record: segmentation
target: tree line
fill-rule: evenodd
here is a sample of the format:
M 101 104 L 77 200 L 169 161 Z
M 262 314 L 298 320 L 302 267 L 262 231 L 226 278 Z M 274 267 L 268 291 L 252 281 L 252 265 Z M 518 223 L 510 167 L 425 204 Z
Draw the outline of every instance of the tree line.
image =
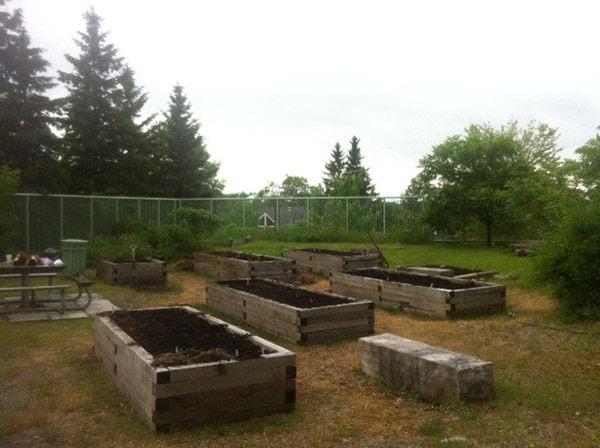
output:
M 339 141 L 335 143 L 330 155 L 330 159 L 325 164 L 323 173 L 322 184 L 310 185 L 306 177 L 291 175 L 287 174 L 281 184 L 271 181 L 265 187 L 255 194 L 258 197 L 318 197 L 323 196 L 336 197 L 359 196 L 377 196 L 376 189 L 369 172 L 369 168 L 364 166 L 362 151 L 359 145 L 360 139 L 353 135 L 350 141 L 350 147 L 346 153 L 342 148 Z
M 177 84 L 173 87 L 167 109 L 160 117 L 142 118 L 142 111 L 147 101 L 147 95 L 136 83 L 134 70 L 126 63 L 101 27 L 102 18 L 92 8 L 84 14 L 85 28 L 75 39 L 79 53 L 66 55 L 71 71 L 60 71 L 55 79 L 48 75 L 49 64 L 43 57 L 43 50 L 32 45 L 21 10 L 8 11 L 5 0 L 0 0 L 0 161 L 10 169 L 20 171 L 20 189 L 31 192 L 176 197 L 212 197 L 222 192 L 223 184 L 217 177 L 219 165 L 211 159 L 183 88 Z M 66 96 L 52 100 L 47 92 L 59 84 L 66 88 Z

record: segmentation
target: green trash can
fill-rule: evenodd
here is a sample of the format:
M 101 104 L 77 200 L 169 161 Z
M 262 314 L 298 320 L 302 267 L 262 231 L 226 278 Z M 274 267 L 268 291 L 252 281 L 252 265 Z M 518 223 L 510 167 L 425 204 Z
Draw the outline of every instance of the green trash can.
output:
M 63 258 L 62 259 L 65 265 L 65 269 L 61 272 L 63 277 L 70 277 L 75 274 L 78 273 L 83 275 L 85 273 L 86 263 L 87 248 L 88 240 L 71 239 L 66 239 L 61 241 L 62 245 L 61 249 Z

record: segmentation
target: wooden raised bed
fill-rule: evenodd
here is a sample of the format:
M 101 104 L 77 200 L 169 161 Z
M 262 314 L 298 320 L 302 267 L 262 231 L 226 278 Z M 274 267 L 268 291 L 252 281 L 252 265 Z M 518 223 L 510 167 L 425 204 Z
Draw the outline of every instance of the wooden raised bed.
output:
M 472 280 L 459 279 L 382 269 L 364 269 L 346 273 L 332 272 L 330 277 L 332 292 L 366 300 L 373 300 L 377 306 L 388 309 L 394 309 L 401 308 L 405 311 L 429 316 L 446 317 L 453 317 L 486 314 L 504 310 L 506 303 L 506 286 Z
M 306 345 L 370 334 L 374 331 L 374 305 L 371 301 L 351 299 L 334 294 L 313 292 L 272 280 L 260 279 L 250 279 L 216 283 L 207 285 L 207 305 L 228 315 L 235 319 L 263 329 L 288 339 L 300 345 Z
M 107 373 L 150 428 L 158 432 L 165 432 L 177 427 L 193 427 L 219 421 L 232 421 L 256 417 L 278 412 L 290 412 L 294 410 L 295 400 L 296 354 L 217 319 L 186 306 L 180 307 L 110 312 L 95 316 L 93 337 L 95 353 L 100 358 Z M 182 332 L 175 337 L 175 347 L 154 357 L 148 350 L 156 352 L 158 341 L 164 341 L 165 334 L 172 335 L 173 329 L 168 327 L 162 332 L 155 330 L 162 325 L 154 323 L 138 332 L 130 329 L 126 332 L 121 328 L 122 322 L 115 318 L 116 313 L 136 313 L 137 319 L 146 322 L 156 312 L 169 312 L 167 322 L 177 322 L 183 313 L 186 321 L 177 327 L 188 328 L 189 320 L 203 327 L 188 334 Z M 191 352 L 198 358 L 189 357 L 186 362 L 194 362 L 206 355 L 215 357 L 214 353 L 232 353 L 230 359 L 185 364 L 185 359 Z M 217 349 L 198 353 L 186 347 L 186 343 L 191 340 L 195 343 L 216 344 Z M 234 345 L 227 345 L 222 339 L 234 338 Z M 152 342 L 143 344 L 146 348 L 139 345 L 138 341 L 148 339 Z M 136 334 L 135 340 L 128 332 Z M 178 319 L 171 319 L 174 312 Z M 216 336 L 220 342 L 212 342 Z M 239 345 L 237 339 L 241 339 L 243 343 Z
M 113 285 L 131 284 L 150 285 L 166 285 L 167 281 L 167 264 L 162 261 L 154 259 L 147 259 L 149 260 L 132 263 L 133 262 L 113 262 L 106 260 L 99 260 L 97 264 L 96 277 L 105 281 Z
M 458 279 L 476 279 L 489 276 L 497 273 L 494 271 L 485 271 L 462 268 L 452 266 L 434 265 L 428 265 L 426 266 L 409 266 L 399 267 L 398 270 L 429 275 L 451 277 Z
M 283 258 L 232 251 L 226 252 L 218 252 L 206 253 L 198 252 L 194 253 L 194 262 L 193 260 L 194 271 L 204 276 L 213 277 L 223 280 L 231 280 L 243 278 L 268 278 L 288 282 L 292 282 L 296 275 L 296 266 L 294 261 Z
M 307 249 L 283 250 L 282 257 L 295 260 L 297 267 L 305 270 L 309 272 L 317 272 L 327 275 L 331 272 L 341 272 L 364 268 L 380 267 L 381 261 L 380 253 L 367 253 L 339 251 L 314 248 Z

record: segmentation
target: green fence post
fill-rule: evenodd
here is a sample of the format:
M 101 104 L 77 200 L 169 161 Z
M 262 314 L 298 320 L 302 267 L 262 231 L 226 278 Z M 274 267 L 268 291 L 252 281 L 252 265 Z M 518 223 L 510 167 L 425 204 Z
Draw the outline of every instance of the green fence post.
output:
M 26 249 L 27 253 L 29 251 L 30 243 L 30 232 L 29 211 L 29 201 L 30 197 L 26 195 Z
M 158 200 L 157 209 L 157 222 L 159 228 L 161 225 L 161 202 L 162 201 Z
M 386 232 L 386 202 L 384 197 L 383 199 L 383 232 L 384 236 Z
M 349 200 L 350 199 L 346 198 L 346 228 L 348 234 L 349 232 Z
M 309 210 L 310 212 L 309 198 L 307 198 L 306 201 L 307 213 L 306 211 L 307 223 L 307 230 L 310 230 L 310 219 Z
M 60 238 L 61 242 L 64 237 L 64 206 L 63 202 L 64 198 L 63 196 L 60 196 Z
M 242 224 L 244 229 L 246 228 L 246 208 L 245 203 L 246 205 L 246 201 L 247 200 L 243 199 L 242 200 L 243 216 L 243 220 Z
M 276 199 L 276 203 L 275 218 L 275 227 L 277 231 L 279 227 L 279 203 L 278 199 Z
M 90 197 L 90 237 L 93 236 L 93 197 Z

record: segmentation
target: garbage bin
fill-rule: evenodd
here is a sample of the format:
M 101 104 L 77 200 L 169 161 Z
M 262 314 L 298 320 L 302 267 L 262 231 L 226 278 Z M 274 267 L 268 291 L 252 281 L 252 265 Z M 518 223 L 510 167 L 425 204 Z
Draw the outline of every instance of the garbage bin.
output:
M 62 277 L 69 277 L 77 273 L 84 274 L 86 266 L 87 240 L 71 239 L 61 240 L 62 248 L 63 261 L 65 265 L 65 268 L 62 273 Z

